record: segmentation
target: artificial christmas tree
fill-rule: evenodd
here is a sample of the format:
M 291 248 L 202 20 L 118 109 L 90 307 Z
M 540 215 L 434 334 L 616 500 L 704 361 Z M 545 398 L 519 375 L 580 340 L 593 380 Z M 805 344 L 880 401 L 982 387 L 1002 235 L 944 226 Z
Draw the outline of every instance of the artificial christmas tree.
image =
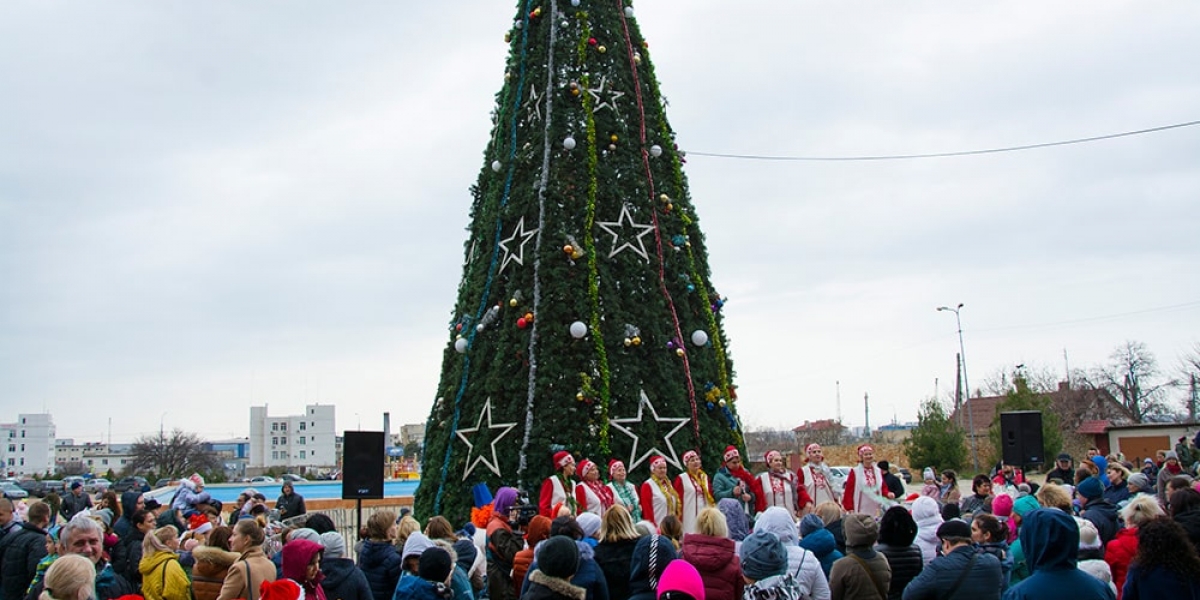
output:
M 681 469 L 684 451 L 698 449 L 708 470 L 716 471 L 726 445 L 743 446 L 721 309 L 724 302 L 710 282 L 706 251 L 654 75 L 648 46 L 639 33 L 632 4 L 621 0 L 522 0 L 509 33 L 509 57 L 493 120 L 494 129 L 476 186 L 462 277 L 453 314 L 436 401 L 427 424 L 422 480 L 416 496 L 417 515 L 443 514 L 459 522 L 468 516 L 474 484 L 509 485 L 535 493 L 542 480 L 555 471 L 550 457 L 562 449 L 602 464 L 615 457 L 624 461 L 634 482 L 646 479 L 651 456 L 664 455 L 674 473 Z

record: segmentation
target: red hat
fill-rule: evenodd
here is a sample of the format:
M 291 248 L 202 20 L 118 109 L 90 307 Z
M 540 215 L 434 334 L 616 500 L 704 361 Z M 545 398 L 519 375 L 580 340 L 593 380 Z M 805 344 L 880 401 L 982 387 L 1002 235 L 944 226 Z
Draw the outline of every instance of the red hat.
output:
M 593 462 L 585 458 L 579 463 L 578 472 L 581 479 L 586 476 L 590 470 L 597 469 L 597 465 Z
M 739 458 L 740 456 L 738 449 L 734 446 L 730 445 L 725 449 L 723 456 L 723 462 L 728 462 L 735 458 Z
M 555 453 L 553 457 L 554 464 L 556 471 L 576 462 L 569 452 L 564 450 Z
M 608 464 L 608 468 L 609 476 L 612 477 L 615 469 L 619 466 L 623 469 L 625 469 L 625 464 L 621 461 L 617 459 L 611 459 Z
M 769 463 L 773 458 L 778 457 L 782 458 L 782 454 L 776 450 L 770 450 L 764 454 L 765 462 Z
M 857 449 L 857 453 L 860 457 L 865 451 L 869 451 L 873 452 L 874 450 L 872 446 L 864 443 L 860 445 Z
M 667 463 L 665 458 L 661 456 L 654 456 L 650 461 L 651 468 L 653 468 L 660 464 L 666 465 Z
M 290 579 L 285 578 L 274 581 L 263 581 L 260 586 L 260 600 L 304 600 L 305 595 L 302 586 L 296 582 Z
M 197 513 L 188 518 L 188 530 L 195 534 L 202 534 L 211 531 L 213 527 L 209 519 L 203 513 Z
M 685 464 L 693 457 L 699 458 L 699 453 L 694 450 L 690 450 L 685 452 L 682 458 Z
M 805 452 L 810 453 L 816 450 L 820 450 L 821 448 L 820 444 L 816 443 L 811 443 L 805 447 Z

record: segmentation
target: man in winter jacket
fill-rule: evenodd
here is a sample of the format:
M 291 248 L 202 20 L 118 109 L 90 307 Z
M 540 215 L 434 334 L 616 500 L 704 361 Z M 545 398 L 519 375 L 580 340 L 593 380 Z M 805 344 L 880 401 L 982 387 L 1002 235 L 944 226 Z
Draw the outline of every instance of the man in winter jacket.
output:
M 93 519 L 79 517 L 62 526 L 58 548 L 58 555 L 78 554 L 90 560 L 96 567 L 95 593 L 94 600 L 113 600 L 118 597 L 135 593 L 134 587 L 123 577 L 115 572 L 111 566 L 103 557 L 103 527 Z M 37 600 L 44 590 L 44 580 L 36 585 L 26 596 L 27 600 Z
M 0 541 L 0 600 L 22 600 L 35 575 L 38 563 L 46 556 L 45 538 L 51 515 L 49 506 L 42 502 L 35 502 L 29 507 L 25 522 L 16 524 Z
M 346 545 L 343 536 L 335 531 L 320 534 L 320 540 L 324 550 L 320 566 L 321 571 L 324 575 L 321 585 L 328 600 L 374 600 L 367 578 L 351 559 L 345 558 Z
M 927 565 L 909 584 L 903 593 L 902 600 L 999 600 L 1002 580 L 1002 572 L 999 560 L 991 554 L 979 551 L 972 545 L 971 528 L 966 522 L 955 519 L 944 523 L 937 529 L 937 536 L 941 543 L 942 554 Z
M 1099 479 L 1095 477 L 1088 477 L 1077 486 L 1077 492 L 1083 499 L 1080 515 L 1083 519 L 1090 521 L 1095 525 L 1104 545 L 1115 537 L 1118 528 L 1117 517 L 1117 507 L 1103 497 L 1104 488 Z
M 131 533 L 134 528 L 134 524 L 131 520 L 132 515 L 137 511 L 145 508 L 145 501 L 142 492 L 133 490 L 128 490 L 122 494 L 120 499 L 121 507 L 121 515 L 112 526 L 112 530 L 118 537 L 123 539 Z
M 87 509 L 91 509 L 93 505 L 91 497 L 83 492 L 83 483 L 79 481 L 75 481 L 70 484 L 70 489 L 69 493 L 65 494 L 61 501 L 60 512 L 64 519 L 68 521 L 76 514 Z
M 1003 596 L 1003 600 L 1060 600 L 1067 597 L 1073 600 L 1115 600 L 1115 595 L 1109 587 L 1094 577 L 1076 567 L 1079 542 L 1079 529 L 1073 517 L 1056 508 L 1040 508 L 1025 514 L 1018 536 L 1026 554 L 1033 575 L 1010 588 Z
M 281 493 L 276 502 L 275 507 L 279 511 L 280 519 L 287 519 L 307 513 L 304 498 L 302 495 L 295 493 L 294 486 L 291 481 L 287 481 L 282 484 Z
M 1071 455 L 1066 453 L 1062 453 L 1057 456 L 1055 468 L 1046 474 L 1046 481 L 1058 480 L 1059 484 L 1065 484 L 1070 485 L 1074 479 L 1075 469 Z

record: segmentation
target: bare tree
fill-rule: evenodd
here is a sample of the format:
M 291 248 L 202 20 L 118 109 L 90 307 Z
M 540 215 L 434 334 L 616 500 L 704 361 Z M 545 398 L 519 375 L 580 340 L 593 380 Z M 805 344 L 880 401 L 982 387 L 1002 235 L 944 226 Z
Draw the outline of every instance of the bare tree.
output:
M 1044 365 L 1028 364 L 1020 364 L 1013 367 L 1001 367 L 984 377 L 982 385 L 977 388 L 988 396 L 1003 396 L 1017 389 L 1016 383 L 1017 379 L 1023 379 L 1028 389 L 1038 393 L 1049 393 L 1057 389 L 1061 376 L 1057 371 Z
M 1187 399 L 1185 403 L 1188 409 L 1189 419 L 1195 420 L 1197 412 L 1197 397 L 1200 393 L 1197 389 L 1200 385 L 1200 341 L 1193 346 L 1192 350 L 1181 358 L 1181 364 L 1178 371 L 1180 375 L 1178 382 L 1179 386 L 1185 390 Z
M 1129 411 L 1135 422 L 1141 423 L 1149 416 L 1169 415 L 1171 412 L 1166 393 L 1176 382 L 1163 378 L 1156 359 L 1143 342 L 1127 341 L 1115 349 L 1111 355 L 1109 364 L 1095 369 L 1090 378 L 1093 385 L 1107 390 Z
M 142 437 L 135 441 L 131 449 L 132 459 L 128 465 L 127 470 L 132 473 L 152 471 L 165 478 L 177 478 L 186 476 L 194 472 L 208 474 L 221 472 L 223 466 L 221 460 L 214 452 L 207 450 L 203 441 L 195 433 L 186 433 L 178 428 L 169 433 Z

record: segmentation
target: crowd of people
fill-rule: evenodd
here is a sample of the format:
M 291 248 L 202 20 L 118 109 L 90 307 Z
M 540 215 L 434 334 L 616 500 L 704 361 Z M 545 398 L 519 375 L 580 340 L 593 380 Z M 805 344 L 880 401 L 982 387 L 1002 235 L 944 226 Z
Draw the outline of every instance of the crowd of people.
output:
M 665 457 L 650 458 L 650 478 L 638 485 L 620 460 L 601 463 L 562 451 L 552 457 L 555 472 L 542 483 L 534 503 L 512 487 L 474 489 L 477 507 L 470 522 L 454 525 L 442 515 L 421 516 L 381 509 L 371 514 L 349 554 L 346 540 L 324 513 L 306 513 L 303 500 L 289 484 L 272 507 L 257 490 L 246 489 L 233 507 L 223 507 L 204 491 L 203 479 L 194 475 L 166 507 L 135 492 L 91 498 L 73 489 L 58 507 L 38 501 L 17 512 L 10 501 L 0 499 L 0 600 L 112 600 L 135 594 L 148 600 L 404 600 L 416 599 L 728 600 L 1037 600 L 1068 595 L 1072 600 L 1200 597 L 1200 490 L 1172 449 L 1150 475 L 1094 450 L 1077 465 L 1067 453 L 1059 456 L 1041 487 L 1009 464 L 971 478 L 971 493 L 959 493 L 957 473 L 924 468 L 920 493 L 908 493 L 868 444 L 858 447 L 859 462 L 843 482 L 826 466 L 821 446 L 812 443 L 799 470 L 789 470 L 780 451 L 766 452 L 763 472 L 751 474 L 736 447 L 727 448 L 711 477 L 697 451 L 683 454 L 683 470 L 671 479 Z

